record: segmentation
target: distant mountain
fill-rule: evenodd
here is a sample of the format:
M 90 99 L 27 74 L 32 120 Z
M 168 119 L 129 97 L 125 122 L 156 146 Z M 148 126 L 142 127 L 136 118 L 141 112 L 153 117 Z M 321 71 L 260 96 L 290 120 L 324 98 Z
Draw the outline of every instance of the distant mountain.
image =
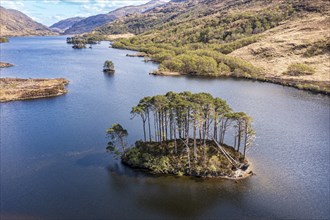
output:
M 49 28 L 56 32 L 61 33 L 65 33 L 63 32 L 70 28 L 77 23 L 86 18 L 82 17 L 72 17 L 74 18 L 70 18 L 62 20 L 50 26 Z
M 140 14 L 144 12 L 166 3 L 168 1 L 162 0 L 153 0 L 145 4 L 137 6 L 129 6 L 123 7 L 113 11 L 106 14 L 101 14 L 89 17 L 80 21 L 76 23 L 70 28 L 65 31 L 64 34 L 79 34 L 92 31 L 92 30 L 116 19 L 119 18 L 123 17 L 130 14 Z
M 0 6 L 0 22 L 1 36 L 16 36 L 37 35 L 54 35 L 54 32 L 53 32 L 48 28 L 46 26 L 39 23 L 35 21 L 26 15 L 19 11 L 11 9 L 6 9 Z

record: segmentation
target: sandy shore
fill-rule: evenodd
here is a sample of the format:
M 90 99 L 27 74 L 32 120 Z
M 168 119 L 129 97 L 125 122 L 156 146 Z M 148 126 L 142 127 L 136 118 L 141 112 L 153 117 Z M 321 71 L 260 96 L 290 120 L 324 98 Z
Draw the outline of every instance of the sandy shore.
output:
M 69 81 L 63 78 L 51 79 L 31 79 L 9 78 L 0 78 L 0 102 L 5 102 L 19 100 L 35 99 L 39 98 L 52 97 L 62 95 L 68 92 L 65 87 L 69 82 Z

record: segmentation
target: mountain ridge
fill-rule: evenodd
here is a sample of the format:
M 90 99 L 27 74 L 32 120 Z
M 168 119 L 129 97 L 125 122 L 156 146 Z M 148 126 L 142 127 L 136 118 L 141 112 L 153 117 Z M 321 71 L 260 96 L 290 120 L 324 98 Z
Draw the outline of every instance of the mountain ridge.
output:
M 52 30 L 59 33 L 63 33 L 68 29 L 70 28 L 75 24 L 79 22 L 84 19 L 86 18 L 84 17 L 71 17 L 73 18 L 69 18 L 61 20 L 55 23 L 49 27 Z
M 105 14 L 100 14 L 88 17 L 76 23 L 70 28 L 63 33 L 67 35 L 72 34 L 80 34 L 92 31 L 94 29 L 107 23 L 112 21 L 130 14 L 139 13 L 137 14 L 142 13 L 147 10 L 151 9 L 166 3 L 168 1 L 160 0 L 152 0 L 144 4 L 135 6 L 126 6 L 115 10 Z
M 0 35 L 3 36 L 18 36 L 41 35 L 53 35 L 56 34 L 49 29 L 49 28 L 42 24 L 35 21 L 31 18 L 25 14 L 17 10 L 11 9 L 7 9 L 1 6 L 0 7 L 0 27 L 1 31 Z

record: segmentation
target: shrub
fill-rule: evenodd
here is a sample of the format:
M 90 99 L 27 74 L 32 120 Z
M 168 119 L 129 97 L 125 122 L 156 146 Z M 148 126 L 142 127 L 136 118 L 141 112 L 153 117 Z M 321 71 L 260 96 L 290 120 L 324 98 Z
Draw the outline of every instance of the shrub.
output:
M 219 63 L 218 66 L 218 71 L 219 75 L 226 75 L 230 73 L 230 66 L 229 68 L 226 64 L 222 63 Z
M 253 43 L 257 42 L 260 38 L 260 37 L 255 36 L 251 36 L 249 37 L 243 38 L 229 43 L 223 44 L 219 46 L 218 46 L 217 50 L 222 53 L 224 54 L 228 54 L 238 49 L 246 46 Z
M 327 53 L 330 53 L 330 38 L 326 38 L 326 39 L 321 40 L 314 43 L 310 45 L 308 45 L 308 47 L 304 55 L 308 57 L 319 55 Z
M 191 74 L 198 75 L 208 75 L 217 72 L 217 63 L 212 57 L 204 56 L 199 56 L 196 54 L 190 53 L 186 53 L 175 57 L 173 59 L 164 61 L 162 64 L 162 67 L 167 69 L 173 71 Z
M 309 75 L 313 75 L 315 73 L 315 69 L 303 63 L 294 63 L 289 66 L 287 71 L 284 73 L 285 75 L 296 76 Z
M 173 51 L 165 50 L 159 53 L 154 54 L 152 57 L 154 61 L 159 62 L 163 62 L 163 61 L 172 59 L 175 55 L 175 53 Z
M 170 60 L 166 60 L 160 65 L 160 69 L 165 69 L 177 72 L 182 72 L 184 65 L 184 64 L 181 60 L 177 59 L 172 59 Z
M 5 43 L 9 41 L 8 38 L 4 37 L 0 37 L 0 43 Z

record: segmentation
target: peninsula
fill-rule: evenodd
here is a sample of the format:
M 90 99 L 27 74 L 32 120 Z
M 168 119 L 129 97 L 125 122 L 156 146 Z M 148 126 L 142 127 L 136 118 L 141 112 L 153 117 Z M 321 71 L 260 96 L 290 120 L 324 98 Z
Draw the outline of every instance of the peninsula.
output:
M 251 124 L 252 120 L 245 112 L 233 112 L 226 102 L 220 98 L 215 98 L 207 93 L 199 93 L 183 92 L 179 93 L 169 92 L 165 95 L 159 95 L 151 97 L 145 97 L 141 99 L 138 105 L 133 107 L 131 113 L 133 117 L 138 116 L 142 119 L 143 140 L 137 141 L 133 147 L 127 149 L 126 140 L 128 133 L 120 124 L 114 124 L 106 132 L 111 140 L 108 144 L 107 150 L 120 156 L 123 163 L 133 168 L 141 169 L 154 174 L 169 174 L 181 176 L 183 175 L 201 177 L 217 177 L 231 179 L 240 179 L 245 178 L 253 174 L 246 156 L 247 149 L 251 147 L 255 138 L 255 133 Z M 225 138 L 231 140 L 234 144 L 234 146 L 225 145 Z
M 5 102 L 19 100 L 34 99 L 41 98 L 58 96 L 67 93 L 65 86 L 70 82 L 64 78 L 48 79 L 32 79 L 10 78 L 0 78 L 0 102 Z

